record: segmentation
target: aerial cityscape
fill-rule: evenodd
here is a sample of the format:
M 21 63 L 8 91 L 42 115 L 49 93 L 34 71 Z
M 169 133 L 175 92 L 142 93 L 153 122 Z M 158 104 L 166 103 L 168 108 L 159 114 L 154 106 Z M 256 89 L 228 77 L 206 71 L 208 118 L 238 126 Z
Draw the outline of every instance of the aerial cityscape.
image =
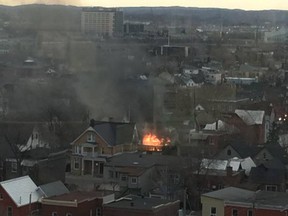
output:
M 109 1 L 26 1 L 0 0 L 0 216 L 198 216 L 287 216 L 288 206 L 288 3 L 280 0 L 273 2 L 266 0 L 261 4 L 249 1 L 214 1 L 206 0 L 192 3 L 186 0 L 161 2 Z

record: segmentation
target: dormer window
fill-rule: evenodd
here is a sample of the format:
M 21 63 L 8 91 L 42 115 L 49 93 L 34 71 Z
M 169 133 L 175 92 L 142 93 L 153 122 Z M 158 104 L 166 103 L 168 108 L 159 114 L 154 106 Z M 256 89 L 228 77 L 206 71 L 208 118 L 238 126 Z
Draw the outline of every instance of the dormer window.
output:
M 94 133 L 88 133 L 87 136 L 87 142 L 95 142 L 96 137 Z

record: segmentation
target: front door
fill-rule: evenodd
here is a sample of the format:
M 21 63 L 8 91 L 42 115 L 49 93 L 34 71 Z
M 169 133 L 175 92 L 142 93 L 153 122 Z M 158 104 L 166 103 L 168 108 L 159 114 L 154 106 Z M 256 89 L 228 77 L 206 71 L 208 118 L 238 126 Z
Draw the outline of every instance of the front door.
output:
M 90 160 L 84 160 L 84 175 L 92 175 L 92 161 Z

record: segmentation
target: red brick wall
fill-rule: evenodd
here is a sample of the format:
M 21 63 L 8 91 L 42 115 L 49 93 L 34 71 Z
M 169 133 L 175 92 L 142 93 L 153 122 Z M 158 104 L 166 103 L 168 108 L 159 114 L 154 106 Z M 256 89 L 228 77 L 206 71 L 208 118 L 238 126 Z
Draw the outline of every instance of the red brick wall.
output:
M 253 211 L 253 216 L 286 216 L 286 213 L 284 212 L 279 211 L 275 210 L 259 209 L 252 209 Z M 230 216 L 232 215 L 232 211 L 233 209 L 237 209 L 238 211 L 238 216 L 247 216 L 247 210 L 252 208 L 239 207 L 233 206 L 226 206 L 224 212 L 224 216 Z
M 92 216 L 95 216 L 96 214 L 96 208 L 101 208 L 102 211 L 102 199 L 95 199 L 97 200 L 88 201 L 78 204 L 78 207 L 69 207 L 63 206 L 49 205 L 43 204 L 42 207 L 41 212 L 41 216 L 51 216 L 53 211 L 58 213 L 58 216 L 66 216 L 66 213 L 70 213 L 74 216 L 90 216 L 90 211 L 91 209 L 93 213 Z
M 31 211 L 39 209 L 38 208 L 38 204 L 36 203 L 31 204 L 31 207 L 30 205 L 26 205 L 21 207 L 17 207 L 16 205 L 10 197 L 2 187 L 0 185 L 0 193 L 2 194 L 3 198 L 4 199 L 0 199 L 0 215 L 6 215 L 7 213 L 7 207 L 10 206 L 12 207 L 13 211 L 13 216 L 25 216 L 29 214 L 31 209 Z

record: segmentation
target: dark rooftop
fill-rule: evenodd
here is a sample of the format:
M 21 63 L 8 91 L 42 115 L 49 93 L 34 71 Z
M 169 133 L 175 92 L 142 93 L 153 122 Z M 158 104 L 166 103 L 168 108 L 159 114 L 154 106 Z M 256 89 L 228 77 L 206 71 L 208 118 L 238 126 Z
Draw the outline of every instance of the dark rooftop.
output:
M 74 191 L 74 192 L 63 194 L 64 195 L 54 196 L 46 199 L 57 201 L 69 201 L 74 202 L 75 200 L 79 203 L 84 202 L 84 201 L 98 198 L 101 198 L 107 195 L 111 194 L 111 193 L 95 191 L 88 192 L 80 191 Z
M 114 208 L 136 209 L 145 210 L 151 210 L 159 208 L 165 205 L 173 204 L 179 202 L 177 199 L 177 201 L 173 201 L 156 198 L 142 197 L 137 196 L 133 195 L 128 195 L 128 196 L 121 198 L 111 203 L 107 204 L 104 205 L 104 209 L 105 207 Z

